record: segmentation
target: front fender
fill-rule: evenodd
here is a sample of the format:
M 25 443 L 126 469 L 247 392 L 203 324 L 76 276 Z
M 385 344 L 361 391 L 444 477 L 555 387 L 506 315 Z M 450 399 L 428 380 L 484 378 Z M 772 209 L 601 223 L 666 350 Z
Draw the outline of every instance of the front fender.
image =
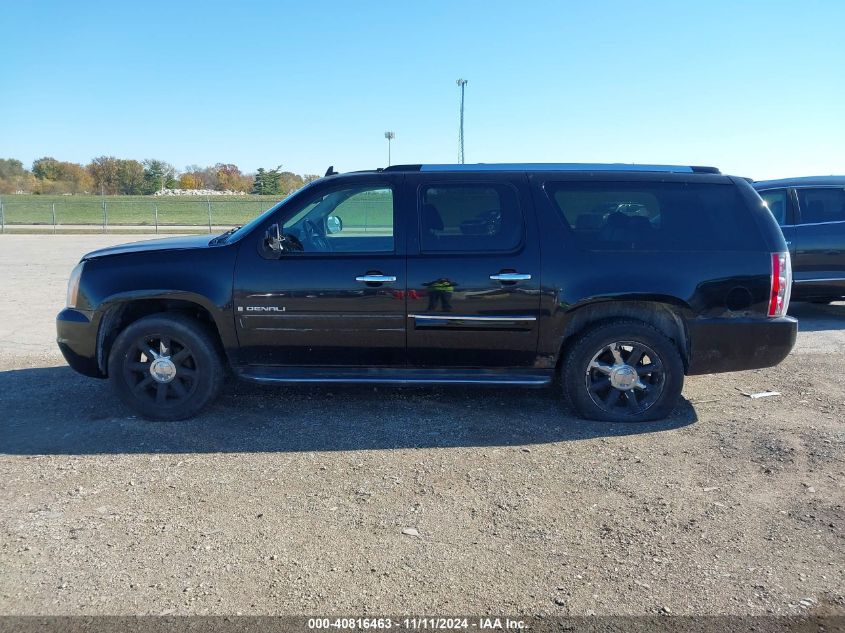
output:
M 172 302 L 194 305 L 208 314 L 218 333 L 224 349 L 230 357 L 237 351 L 232 296 L 232 289 L 236 247 L 227 247 L 174 251 L 135 252 L 90 259 L 86 261 L 80 283 L 77 308 L 91 315 L 92 326 L 96 328 L 99 348 L 108 332 L 109 319 L 116 318 L 125 307 L 143 301 Z

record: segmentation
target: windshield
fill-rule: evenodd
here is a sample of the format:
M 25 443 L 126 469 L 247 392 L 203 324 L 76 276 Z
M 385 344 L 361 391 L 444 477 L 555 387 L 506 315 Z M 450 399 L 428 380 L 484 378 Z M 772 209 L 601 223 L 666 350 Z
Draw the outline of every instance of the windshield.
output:
M 253 230 L 257 226 L 261 224 L 267 219 L 281 206 L 294 196 L 307 189 L 319 180 L 315 180 L 290 193 L 283 199 L 244 225 L 234 230 L 231 234 L 220 240 L 220 243 L 230 243 L 236 241 Z

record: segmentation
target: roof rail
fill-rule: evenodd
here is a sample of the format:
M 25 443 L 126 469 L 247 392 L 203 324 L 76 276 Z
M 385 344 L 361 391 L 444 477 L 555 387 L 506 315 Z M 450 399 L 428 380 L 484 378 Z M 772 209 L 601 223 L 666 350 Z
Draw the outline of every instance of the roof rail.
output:
M 714 167 L 698 166 L 655 165 L 615 163 L 611 164 L 597 163 L 498 163 L 479 163 L 477 164 L 430 164 L 396 165 L 386 167 L 384 171 L 457 172 L 484 171 L 604 171 L 637 172 L 701 173 L 720 174 L 719 169 Z
M 409 164 L 405 165 L 391 165 L 382 169 L 382 171 L 387 172 L 395 172 L 416 171 L 420 171 L 422 166 L 421 164 Z

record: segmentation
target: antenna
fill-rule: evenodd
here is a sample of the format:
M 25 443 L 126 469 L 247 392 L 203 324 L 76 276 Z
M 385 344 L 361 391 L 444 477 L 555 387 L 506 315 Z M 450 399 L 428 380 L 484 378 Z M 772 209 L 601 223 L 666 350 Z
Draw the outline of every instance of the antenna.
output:
M 459 137 L 459 151 L 458 162 L 463 165 L 464 162 L 464 103 L 465 87 L 469 80 L 459 79 L 455 82 L 461 88 L 460 114 Z

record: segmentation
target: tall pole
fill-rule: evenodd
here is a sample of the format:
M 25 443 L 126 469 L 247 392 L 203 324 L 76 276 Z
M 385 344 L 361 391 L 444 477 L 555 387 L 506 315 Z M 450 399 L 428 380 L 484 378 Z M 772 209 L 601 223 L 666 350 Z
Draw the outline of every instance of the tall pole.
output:
M 388 142 L 388 166 L 392 165 L 391 164 L 391 142 L 395 137 L 395 133 L 391 131 L 385 131 L 384 136 Z
M 459 163 L 464 165 L 464 107 L 465 87 L 469 80 L 459 79 L 455 82 L 461 88 L 460 115 L 459 138 Z
M 101 195 L 103 214 L 103 233 L 106 233 L 108 220 L 107 219 L 107 204 L 105 199 L 104 190 L 104 184 L 105 183 L 101 182 Z

